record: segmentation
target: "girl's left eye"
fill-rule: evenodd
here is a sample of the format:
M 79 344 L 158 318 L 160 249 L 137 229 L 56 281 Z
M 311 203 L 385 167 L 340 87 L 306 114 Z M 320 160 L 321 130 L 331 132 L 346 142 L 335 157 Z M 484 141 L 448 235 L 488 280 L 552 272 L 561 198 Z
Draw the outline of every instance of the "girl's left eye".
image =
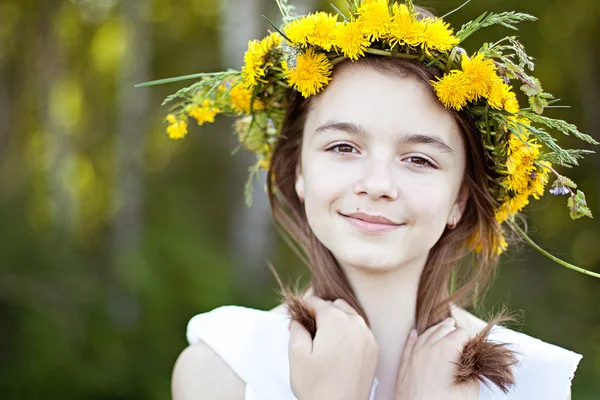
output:
M 404 160 L 409 160 L 409 162 L 419 168 L 435 168 L 435 166 L 428 160 L 422 157 L 416 156 L 412 156 L 407 158 Z
M 336 153 L 347 154 L 352 154 L 354 150 L 356 150 L 354 147 L 346 143 L 340 143 L 329 148 L 325 151 L 331 152 L 332 151 Z

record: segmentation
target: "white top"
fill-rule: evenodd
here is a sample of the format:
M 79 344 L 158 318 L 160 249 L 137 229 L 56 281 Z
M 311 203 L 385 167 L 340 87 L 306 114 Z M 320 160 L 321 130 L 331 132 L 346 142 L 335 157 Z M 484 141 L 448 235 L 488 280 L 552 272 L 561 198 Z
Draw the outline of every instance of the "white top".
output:
M 289 317 L 285 312 L 271 312 L 237 306 L 222 306 L 211 311 L 194 316 L 188 324 L 187 333 L 188 343 L 193 344 L 202 341 L 221 357 L 246 385 L 245 400 L 295 400 L 290 385 L 288 351 L 289 333 L 288 329 Z M 566 400 L 569 395 L 572 377 L 582 356 L 578 354 L 521 333 L 506 328 L 495 326 L 490 333 L 489 340 L 507 343 L 516 351 L 519 362 L 515 367 L 515 384 L 509 394 L 505 394 L 491 384 L 491 389 L 480 382 L 479 400 L 533 400 L 537 399 L 550 400 Z M 377 382 L 375 378 L 370 400 L 374 399 Z

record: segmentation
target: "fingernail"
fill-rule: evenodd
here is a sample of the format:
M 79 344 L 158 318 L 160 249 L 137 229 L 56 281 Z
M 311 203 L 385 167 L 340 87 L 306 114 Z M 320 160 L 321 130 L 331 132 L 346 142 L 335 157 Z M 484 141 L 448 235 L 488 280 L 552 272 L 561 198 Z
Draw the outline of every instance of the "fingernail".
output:
M 417 336 L 417 331 L 415 329 L 411 329 L 409 336 L 411 338 L 413 338 Z
M 333 301 L 329 300 L 326 300 L 327 303 L 332 304 L 333 304 Z
M 455 320 L 451 317 L 446 318 L 443 322 L 444 323 L 453 323 L 454 321 Z

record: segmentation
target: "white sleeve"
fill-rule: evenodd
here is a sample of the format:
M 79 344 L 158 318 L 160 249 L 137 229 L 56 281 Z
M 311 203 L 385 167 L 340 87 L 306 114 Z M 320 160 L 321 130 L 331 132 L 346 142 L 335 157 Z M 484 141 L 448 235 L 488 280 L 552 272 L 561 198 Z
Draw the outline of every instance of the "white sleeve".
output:
M 493 385 L 491 389 L 484 385 L 480 385 L 480 400 L 499 400 L 503 399 L 518 400 L 567 400 L 570 392 L 571 382 L 578 364 L 582 356 L 574 352 L 509 329 L 495 327 L 488 340 L 509 344 L 510 348 L 516 351 L 519 362 L 515 367 L 515 385 L 509 393 L 505 394 Z
M 245 395 L 247 400 L 268 399 L 295 400 L 290 386 L 289 373 L 289 361 L 287 356 L 289 337 L 289 332 L 287 328 L 288 321 L 285 315 L 272 313 L 238 306 L 222 306 L 209 312 L 196 315 L 189 321 L 187 329 L 187 341 L 192 344 L 202 341 L 218 354 L 240 378 L 246 384 Z
M 290 385 L 288 352 L 289 334 L 288 328 L 289 318 L 287 314 L 269 312 L 236 306 L 223 306 L 206 313 L 199 314 L 193 317 L 187 325 L 187 341 L 192 344 L 202 341 L 223 359 L 240 379 L 245 382 L 245 400 L 296 400 Z M 370 396 L 370 400 L 374 399 L 378 381 L 375 377 Z
M 247 384 L 246 383 L 244 400 L 259 400 L 258 396 L 256 394 L 252 388 Z

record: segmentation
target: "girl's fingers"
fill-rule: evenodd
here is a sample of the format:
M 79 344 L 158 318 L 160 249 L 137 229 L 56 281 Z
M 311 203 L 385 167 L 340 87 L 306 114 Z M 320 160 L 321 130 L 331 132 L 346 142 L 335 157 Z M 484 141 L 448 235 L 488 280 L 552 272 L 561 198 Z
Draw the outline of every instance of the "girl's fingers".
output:
M 349 314 L 356 315 L 358 315 L 357 311 L 344 300 L 342 299 L 337 299 L 331 304 L 339 308 Z
M 469 341 L 470 337 L 470 336 L 467 330 L 459 327 L 453 331 L 447 334 L 444 338 L 445 339 L 458 342 L 459 343 L 463 346 Z
M 453 318 L 448 318 L 443 321 L 439 323 L 428 328 L 424 333 L 419 336 L 419 347 L 426 343 L 428 343 L 429 339 L 430 336 L 442 325 L 447 324 L 451 326 L 455 326 L 455 322 Z
M 331 305 L 324 300 L 318 297 L 314 296 L 309 296 L 304 299 L 304 301 L 309 305 L 316 309 L 315 310 L 319 309 L 326 308 Z
M 312 338 L 310 334 L 301 324 L 296 321 L 292 320 L 290 324 L 290 338 L 288 346 L 288 351 L 290 355 L 294 355 L 307 358 L 312 353 L 312 349 L 313 343 Z
M 444 338 L 446 335 L 455 330 L 456 330 L 456 328 L 453 324 L 449 324 L 445 323 L 443 324 L 439 324 L 439 325 L 435 331 L 430 335 L 426 343 L 427 344 L 433 344 Z
M 412 355 L 417 339 L 417 331 L 414 329 L 412 329 L 406 341 L 401 357 L 400 367 L 399 374 L 399 379 L 403 376 L 410 362 Z

